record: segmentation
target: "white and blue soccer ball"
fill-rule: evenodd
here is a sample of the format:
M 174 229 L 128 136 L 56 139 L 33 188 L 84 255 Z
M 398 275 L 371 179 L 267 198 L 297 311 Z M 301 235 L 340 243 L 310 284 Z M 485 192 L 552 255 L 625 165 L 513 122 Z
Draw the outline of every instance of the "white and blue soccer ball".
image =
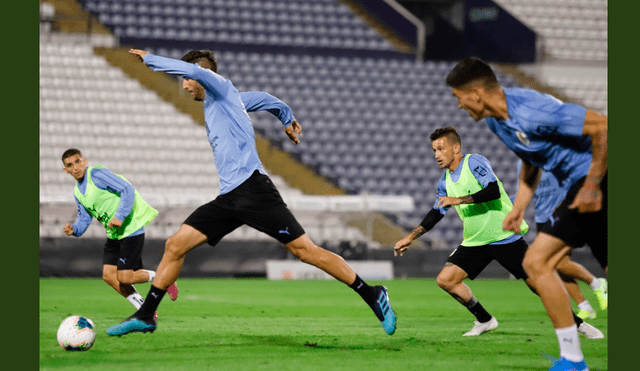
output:
M 65 350 L 80 351 L 84 351 L 90 349 L 94 344 L 96 336 L 95 328 L 93 322 L 88 318 L 76 315 L 66 318 L 61 324 L 57 333 L 57 339 L 60 346 Z

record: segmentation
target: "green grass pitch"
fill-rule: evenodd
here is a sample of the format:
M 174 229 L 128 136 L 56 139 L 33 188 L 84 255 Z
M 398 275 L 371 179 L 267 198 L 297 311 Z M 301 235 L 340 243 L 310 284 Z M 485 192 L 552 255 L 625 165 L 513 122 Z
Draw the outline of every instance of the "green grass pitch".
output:
M 548 370 L 550 362 L 543 354 L 557 357 L 559 350 L 553 328 L 538 297 L 531 293 L 522 281 L 502 280 L 484 280 L 466 281 L 486 309 L 498 319 L 500 326 L 495 330 L 477 337 L 462 337 L 473 325 L 473 315 L 437 286 L 434 279 L 417 279 L 368 282 L 386 285 L 398 320 L 396 333 L 391 337 L 386 334 L 370 309 L 353 291 L 338 281 L 268 281 L 264 279 L 179 279 L 180 297 L 173 303 L 167 296 L 160 305 L 158 327 L 153 334 L 135 333 L 120 337 L 110 337 L 104 333 L 108 327 L 119 322 L 134 312 L 133 306 L 99 279 L 56 279 L 40 279 L 39 318 L 39 361 L 41 370 L 384 370 Z M 93 348 L 85 352 L 66 352 L 56 342 L 57 328 L 63 319 L 74 314 L 85 316 L 93 320 L 98 333 Z M 580 336 L 582 349 L 591 371 L 608 370 L 607 311 L 598 311 L 598 318 L 588 321 L 605 333 L 605 340 L 590 340 Z M 583 292 L 597 310 L 597 300 L 588 286 L 580 284 Z M 138 291 L 145 297 L 150 284 L 138 284 Z

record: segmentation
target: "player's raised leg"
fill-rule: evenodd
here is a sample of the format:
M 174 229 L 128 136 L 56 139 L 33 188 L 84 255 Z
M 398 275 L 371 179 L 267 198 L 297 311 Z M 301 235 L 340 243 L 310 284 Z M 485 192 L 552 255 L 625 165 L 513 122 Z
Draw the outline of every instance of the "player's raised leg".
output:
M 387 291 L 384 286 L 370 286 L 360 278 L 344 260 L 342 257 L 315 245 L 306 234 L 305 234 L 288 243 L 284 246 L 295 256 L 305 263 L 312 265 L 324 271 L 338 280 L 346 284 L 359 294 L 363 299 L 372 309 L 381 322 L 384 329 L 387 334 L 391 335 L 395 332 L 396 326 L 396 316 L 390 304 Z
M 117 270 L 117 266 L 109 264 L 105 264 L 103 267 L 103 271 L 102 276 L 104 281 L 121 295 L 125 298 L 138 310 L 142 304 L 144 300 L 132 284 L 127 283 L 123 283 L 118 280 Z
M 138 311 L 123 322 L 117 325 L 112 326 L 107 330 L 107 334 L 120 336 L 132 332 L 151 332 L 155 330 L 157 326 L 156 322 L 153 317 L 156 310 L 168 289 L 176 280 L 184 263 L 185 255 L 194 248 L 203 244 L 207 241 L 207 237 L 202 233 L 187 224 L 183 224 L 177 232 L 166 241 L 164 254 L 161 261 L 156 271 L 156 275 L 149 292 L 143 304 Z

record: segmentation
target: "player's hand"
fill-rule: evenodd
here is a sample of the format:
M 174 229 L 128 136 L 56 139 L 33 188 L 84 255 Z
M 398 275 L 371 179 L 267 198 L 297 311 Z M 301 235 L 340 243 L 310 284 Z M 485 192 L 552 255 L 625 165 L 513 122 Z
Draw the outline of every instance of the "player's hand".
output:
M 107 227 L 110 228 L 116 228 L 121 226 L 122 225 L 122 221 L 114 217 L 108 222 Z
M 299 138 L 297 137 L 302 135 L 301 133 L 302 129 L 301 125 L 294 118 L 291 125 L 285 128 L 285 133 L 294 144 L 299 144 L 300 142 Z
M 456 197 L 440 197 L 438 201 L 437 207 L 439 208 L 450 207 L 448 206 L 458 205 L 462 203 L 461 199 Z
M 504 231 L 511 231 L 517 234 L 521 234 L 521 228 L 520 228 L 522 221 L 524 218 L 524 212 L 516 211 L 518 210 L 514 209 L 508 213 L 505 217 L 503 221 L 503 227 L 502 225 Z
M 73 235 L 74 229 L 72 225 L 68 223 L 63 228 L 64 233 L 68 236 L 72 236 Z
M 411 244 L 412 240 L 406 237 L 396 243 L 394 247 L 394 256 L 398 256 L 398 252 L 402 257 L 404 252 L 408 249 L 410 244 Z
M 601 189 L 597 186 L 589 185 L 585 184 L 578 192 L 572 204 L 567 208 L 572 209 L 578 209 L 578 212 L 583 213 L 588 213 L 597 212 L 601 210 L 602 206 L 602 193 Z
M 136 56 L 141 61 L 143 61 L 144 56 L 149 53 L 145 51 L 137 49 L 130 49 L 128 52 L 131 54 Z

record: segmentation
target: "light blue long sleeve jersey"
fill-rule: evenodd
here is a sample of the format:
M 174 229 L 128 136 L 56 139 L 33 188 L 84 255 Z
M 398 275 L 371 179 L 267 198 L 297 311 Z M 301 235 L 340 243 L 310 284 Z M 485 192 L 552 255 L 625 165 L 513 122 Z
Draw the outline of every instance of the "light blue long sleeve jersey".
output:
M 483 188 L 487 187 L 489 183 L 498 181 L 494 173 L 488 159 L 481 155 L 475 154 L 470 154 L 468 161 L 468 165 L 471 172 L 476 179 Z M 440 198 L 447 197 L 446 184 L 446 171 L 438 182 L 437 189 L 437 197 L 435 202 L 433 208 L 437 210 L 444 216 L 450 207 L 450 206 L 440 208 L 437 206 Z M 513 235 L 502 240 L 490 243 L 490 245 L 508 244 L 521 238 L 522 236 L 518 234 L 513 234 Z M 457 183 L 462 172 L 463 162 L 461 162 L 459 166 L 452 172 L 450 174 L 452 182 Z
M 518 157 L 554 175 L 560 187 L 570 186 L 583 177 L 587 175 L 592 159 L 591 137 L 582 135 L 586 112 L 585 108 L 575 104 L 565 103 L 552 96 L 528 89 L 514 88 L 503 88 L 506 97 L 509 119 L 501 120 L 491 117 L 486 118 L 487 125 Z
M 256 169 L 261 173 L 266 174 L 257 153 L 254 130 L 247 112 L 259 110 L 265 110 L 277 116 L 285 127 L 290 126 L 294 118 L 289 107 L 278 99 L 264 92 L 257 92 L 239 93 L 231 81 L 214 72 L 209 69 L 205 69 L 195 64 L 150 54 L 145 54 L 144 63 L 155 71 L 161 71 L 198 81 L 204 88 L 206 93 L 203 105 L 208 140 L 213 150 L 215 163 L 220 179 L 220 194 L 228 193 L 248 179 Z
M 94 169 L 91 172 L 91 177 L 96 187 L 100 189 L 119 194 L 121 198 L 119 206 L 114 217 L 123 222 L 132 210 L 135 198 L 135 190 L 132 185 L 105 168 Z M 78 212 L 76 221 L 72 224 L 74 231 L 73 235 L 78 237 L 83 235 L 88 228 L 93 218 L 76 197 L 74 196 L 75 201 L 77 205 Z M 87 175 L 83 179 L 77 182 L 78 187 L 83 196 L 86 192 L 87 182 Z M 143 227 L 129 236 L 135 236 L 146 232 Z
M 550 173 L 543 170 L 540 180 L 533 197 L 535 208 L 535 222 L 539 224 L 549 221 L 552 223 L 554 222 L 552 216 L 554 211 L 557 207 L 565 198 L 568 192 L 570 185 L 567 184 L 563 187 L 560 186 L 556 178 Z M 520 174 L 522 163 L 521 159 L 518 163 L 518 174 Z

